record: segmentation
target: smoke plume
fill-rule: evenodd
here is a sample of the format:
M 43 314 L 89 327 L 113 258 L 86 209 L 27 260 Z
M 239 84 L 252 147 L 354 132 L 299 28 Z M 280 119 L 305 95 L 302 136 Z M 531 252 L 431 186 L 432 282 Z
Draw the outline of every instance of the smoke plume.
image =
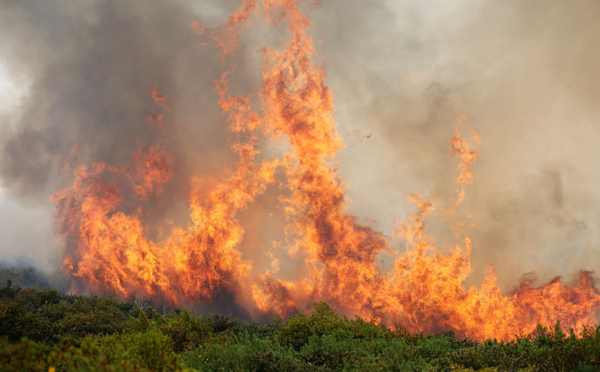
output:
M 532 0 L 435 2 L 328 0 L 309 12 L 314 25 L 310 30 L 334 97 L 335 119 L 346 146 L 331 161 L 344 181 L 351 216 L 391 237 L 398 220 L 404 220 L 415 208 L 408 198 L 412 192 L 430 196 L 444 206 L 457 194 L 455 162 L 449 157 L 448 142 L 457 123 L 466 134 L 471 127 L 481 135 L 480 154 L 463 206 L 471 213 L 476 225 L 469 233 L 472 239 L 472 274 L 468 280 L 478 286 L 489 261 L 494 264 L 503 291 L 515 287 L 523 273 L 535 272 L 541 282 L 562 274 L 569 282 L 579 270 L 594 270 L 600 262 L 599 204 L 600 134 L 600 77 L 597 73 L 600 5 L 594 0 L 537 2 Z M 1 64 L 20 93 L 20 100 L 0 115 L 0 180 L 3 190 L 0 259 L 12 262 L 21 259 L 47 269 L 59 267 L 62 249 L 53 233 L 51 218 L 54 206 L 47 200 L 58 189 L 72 184 L 72 171 L 77 165 L 95 163 L 128 164 L 141 143 L 150 143 L 162 137 L 162 127 L 149 122 L 148 115 L 161 113 L 170 136 L 162 145 L 173 157 L 173 177 L 144 217 L 157 241 L 161 239 L 165 219 L 182 226 L 187 222 L 188 180 L 195 174 L 206 175 L 207 186 L 234 166 L 236 156 L 214 84 L 227 67 L 192 26 L 193 22 L 210 30 L 225 24 L 239 1 L 129 1 L 5 0 L 0 3 Z M 247 229 L 242 244 L 247 258 L 258 262 L 257 269 L 268 268 L 272 260 L 264 259 L 273 239 L 284 245 L 282 211 L 268 212 L 278 202 L 269 188 L 263 198 L 247 208 L 240 217 Z M 242 35 L 240 47 L 233 58 L 237 66 L 229 89 L 241 96 L 260 89 L 261 49 L 290 35 L 266 33 L 259 26 Z M 441 246 L 454 247 L 456 239 L 439 214 L 431 226 Z M 283 263 L 282 276 L 296 277 L 300 270 L 292 258 Z M 162 109 L 150 95 L 153 88 L 168 98 Z M 263 153 L 278 152 L 276 146 L 263 145 Z M 382 254 L 383 267 L 391 265 Z

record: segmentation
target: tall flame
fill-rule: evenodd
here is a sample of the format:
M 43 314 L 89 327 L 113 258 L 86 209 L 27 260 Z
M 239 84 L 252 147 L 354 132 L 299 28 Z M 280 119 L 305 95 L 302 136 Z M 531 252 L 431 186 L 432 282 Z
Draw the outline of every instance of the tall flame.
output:
M 253 109 L 250 98 L 230 94 L 228 84 L 236 68 L 233 64 L 215 84 L 220 105 L 237 140 L 232 148 L 238 157 L 235 168 L 220 182 L 212 183 L 199 176 L 192 177 L 189 195 L 189 221 L 185 227 L 173 227 L 169 236 L 159 242 L 149 238 L 142 207 L 133 208 L 163 193 L 174 172 L 174 159 L 164 148 L 164 139 L 151 146 L 141 146 L 130 164 L 112 166 L 102 163 L 76 168 L 73 186 L 55 193 L 57 225 L 65 244 L 64 268 L 75 282 L 99 293 L 192 306 L 210 303 L 222 292 L 232 293 L 249 308 L 268 313 L 286 314 L 305 308 L 314 301 L 326 301 L 346 314 L 354 314 L 391 325 L 398 324 L 413 332 L 453 330 L 459 335 L 481 340 L 488 338 L 509 339 L 516 334 L 533 332 L 537 324 L 561 323 L 578 331 L 595 323 L 600 301 L 590 273 L 584 272 L 573 287 L 556 280 L 536 288 L 532 281 L 523 281 L 513 295 L 502 295 L 492 264 L 480 288 L 464 288 L 470 271 L 471 241 L 462 228 L 456 229 L 461 242 L 449 252 L 436 248 L 435 241 L 428 233 L 425 218 L 436 210 L 434 202 L 423 196 L 412 196 L 419 210 L 397 228 L 397 236 L 405 250 L 397 248 L 382 235 L 347 214 L 343 183 L 329 162 L 344 145 L 333 119 L 333 94 L 324 81 L 325 71 L 314 62 L 315 50 L 308 32 L 311 22 L 297 0 L 245 0 L 223 27 L 208 34 L 224 60 L 234 53 L 239 44 L 239 25 L 248 25 L 261 9 L 264 22 L 277 26 L 287 20 L 291 40 L 281 49 L 264 48 L 260 112 Z M 264 193 L 279 173 L 283 180 L 281 200 L 285 212 L 288 255 L 303 259 L 297 280 L 281 280 L 276 269 L 257 274 L 253 262 L 244 258 L 242 242 L 245 230 L 238 215 Z M 457 183 L 460 187 L 456 201 L 447 211 L 452 219 L 465 196 L 465 188 L 473 181 L 472 168 L 478 157 L 472 142 L 461 137 L 458 127 L 450 141 L 451 153 L 459 159 Z M 279 158 L 258 160 L 260 139 L 264 137 L 271 141 L 287 140 L 290 150 Z M 381 252 L 393 256 L 393 268 L 386 273 L 375 263 Z M 153 87 L 150 94 L 160 109 L 170 111 L 166 96 Z M 148 114 L 147 120 L 165 130 L 162 113 Z M 206 34 L 204 26 L 195 21 L 191 26 L 198 36 Z M 277 268 L 279 259 L 269 253 Z

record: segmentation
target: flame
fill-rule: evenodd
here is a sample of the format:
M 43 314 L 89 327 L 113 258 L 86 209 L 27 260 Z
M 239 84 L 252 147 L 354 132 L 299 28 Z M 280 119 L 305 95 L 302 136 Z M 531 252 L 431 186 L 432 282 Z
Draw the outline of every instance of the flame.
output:
M 61 170 L 61 173 L 68 172 L 70 168 L 70 162 L 75 158 L 78 156 L 79 147 L 80 146 L 77 145 L 73 146 L 70 153 L 67 157 L 63 162 L 63 166 Z
M 170 109 L 166 103 L 166 96 L 162 94 L 157 91 L 157 86 L 153 86 L 151 90 L 151 96 L 156 103 L 158 105 L 162 108 L 168 111 L 170 111 Z
M 343 182 L 329 162 L 344 145 L 333 117 L 333 94 L 324 82 L 325 71 L 315 63 L 316 53 L 308 30 L 312 23 L 296 0 L 245 0 L 223 27 L 208 34 L 223 60 L 234 53 L 239 44 L 239 25 L 249 25 L 261 8 L 264 22 L 278 26 L 287 21 L 291 39 L 282 49 L 263 49 L 261 111 L 254 110 L 250 98 L 229 93 L 229 83 L 237 67 L 233 65 L 214 83 L 220 106 L 236 139 L 232 149 L 238 157 L 235 167 L 219 182 L 211 182 L 199 175 L 190 178 L 188 225 L 172 228 L 165 240 L 153 242 L 143 221 L 145 204 L 164 192 L 174 173 L 174 161 L 162 140 L 149 147 L 140 145 L 130 164 L 112 166 L 102 163 L 76 168 L 72 187 L 55 192 L 57 227 L 65 243 L 64 270 L 78 282 L 95 292 L 152 300 L 160 299 L 174 306 L 208 304 L 222 292 L 232 293 L 250 309 L 285 315 L 307 307 L 314 301 L 326 301 L 346 314 L 354 314 L 390 325 L 399 324 L 411 332 L 453 330 L 460 336 L 481 340 L 489 338 L 510 339 L 515 335 L 534 332 L 537 324 L 550 324 L 560 319 L 562 325 L 580 332 L 586 326 L 595 325 L 600 299 L 590 272 L 581 272 L 576 285 L 568 286 L 557 279 L 536 288 L 534 281 L 523 281 L 512 295 L 502 295 L 492 264 L 481 287 L 464 288 L 470 272 L 471 239 L 465 234 L 467 223 L 458 221 L 456 231 L 459 243 L 450 251 L 439 249 L 427 230 L 426 218 L 436 211 L 436 204 L 426 196 L 412 195 L 418 211 L 397 227 L 397 241 L 391 241 L 347 213 Z M 281 279 L 282 258 L 268 251 L 271 267 L 261 273 L 250 260 L 244 258 L 243 240 L 245 229 L 238 216 L 273 184 L 278 173 L 283 180 L 279 200 L 284 211 L 287 255 L 301 261 L 296 280 Z M 474 131 L 470 141 L 462 138 L 457 127 L 450 141 L 450 153 L 458 158 L 457 198 L 446 211 L 453 220 L 466 195 L 466 187 L 473 182 L 472 168 L 479 156 L 472 143 L 480 140 Z M 260 137 L 274 143 L 287 140 L 289 151 L 277 158 L 259 160 Z M 382 252 L 392 257 L 394 267 L 386 273 L 375 262 Z M 164 96 L 153 87 L 150 94 L 160 109 L 171 111 Z M 147 120 L 163 128 L 163 114 L 150 114 Z M 196 22 L 191 25 L 197 35 L 205 34 L 204 27 Z M 466 115 L 458 115 L 459 123 L 466 121 Z
M 154 125 L 158 127 L 163 127 L 164 123 L 163 122 L 163 115 L 159 113 L 155 114 L 156 113 L 149 113 L 151 114 L 147 114 L 145 118 L 149 123 Z
M 201 23 L 197 21 L 193 21 L 191 24 L 191 26 L 196 35 L 200 36 L 204 35 L 205 31 L 205 27 Z

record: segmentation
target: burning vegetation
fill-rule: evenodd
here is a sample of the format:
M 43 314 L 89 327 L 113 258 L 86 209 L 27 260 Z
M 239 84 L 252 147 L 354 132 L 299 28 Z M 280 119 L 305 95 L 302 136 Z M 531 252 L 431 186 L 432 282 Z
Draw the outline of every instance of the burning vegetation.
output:
M 152 199 L 164 193 L 178 168 L 165 145 L 169 140 L 170 99 L 153 86 L 150 94 L 158 110 L 145 116 L 159 135 L 154 144 L 140 144 L 130 163 L 115 165 L 100 163 L 75 168 L 73 186 L 57 191 L 52 198 L 56 206 L 57 227 L 64 246 L 64 268 L 73 281 L 73 290 L 114 295 L 121 298 L 133 297 L 153 303 L 203 308 L 226 295 L 252 315 L 279 313 L 284 316 L 309 308 L 313 302 L 325 301 L 343 314 L 355 315 L 391 326 L 400 325 L 410 332 L 453 331 L 460 337 L 482 340 L 493 338 L 507 340 L 518 334 L 534 333 L 538 324 L 549 325 L 559 321 L 564 328 L 579 332 L 595 323 L 600 301 L 591 273 L 583 271 L 573 286 L 556 279 L 539 287 L 526 280 L 511 294 L 502 294 L 492 264 L 481 286 L 467 288 L 465 283 L 471 271 L 469 229 L 476 221 L 461 209 L 469 185 L 473 182 L 472 167 L 479 155 L 475 147 L 480 138 L 475 132 L 467 140 L 459 132 L 467 118 L 461 115 L 450 142 L 450 154 L 457 158 L 457 196 L 444 211 L 455 231 L 458 244 L 451 250 L 439 248 L 427 229 L 426 218 L 437 209 L 433 200 L 421 195 L 412 196 L 418 211 L 398 226 L 395 242 L 348 214 L 343 183 L 330 161 L 344 145 L 333 117 L 333 93 L 324 81 L 325 73 L 316 58 L 305 7 L 293 0 L 244 0 L 225 25 L 213 31 L 196 21 L 189 28 L 203 42 L 212 42 L 225 66 L 240 44 L 240 34 L 257 19 L 274 28 L 288 27 L 289 40 L 279 48 L 266 47 L 262 52 L 261 90 L 256 95 L 240 96 L 231 93 L 230 84 L 237 66 L 230 65 L 215 83 L 221 109 L 228 120 L 234 142 L 232 149 L 237 157 L 235 168 L 210 180 L 200 175 L 189 178 L 189 218 L 186 226 L 172 226 L 165 236 L 153 237 L 145 220 Z M 270 251 L 265 254 L 272 261 L 268 270 L 259 270 L 243 242 L 246 226 L 240 214 L 261 198 L 276 199 L 275 207 L 281 212 L 286 235 L 276 255 Z M 295 264 L 295 279 L 283 278 L 279 269 L 285 257 Z M 384 271 L 377 262 L 379 254 L 392 256 L 392 268 Z M 277 146 L 281 154 L 273 156 L 263 150 L 266 145 Z

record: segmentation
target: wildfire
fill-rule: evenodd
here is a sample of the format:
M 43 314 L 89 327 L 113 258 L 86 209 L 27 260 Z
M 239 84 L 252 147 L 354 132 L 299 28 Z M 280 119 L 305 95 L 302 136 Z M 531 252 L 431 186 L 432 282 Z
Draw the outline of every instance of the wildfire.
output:
M 460 243 L 450 253 L 439 250 L 427 230 L 426 217 L 435 211 L 435 202 L 423 196 L 413 195 L 418 211 L 397 227 L 397 237 L 406 250 L 397 248 L 380 233 L 360 223 L 346 212 L 347 205 L 339 176 L 328 163 L 344 145 L 333 117 L 333 94 L 324 82 L 325 72 L 314 62 L 315 50 L 308 32 L 311 22 L 297 0 L 245 0 L 222 28 L 208 33 L 198 21 L 191 24 L 197 36 L 208 35 L 224 60 L 238 48 L 240 25 L 249 26 L 255 14 L 276 28 L 287 21 L 291 38 L 282 49 L 264 48 L 260 110 L 254 109 L 250 98 L 229 93 L 229 82 L 236 69 L 233 64 L 215 83 L 220 105 L 237 140 L 231 149 L 238 155 L 236 166 L 219 183 L 209 184 L 199 175 L 190 180 L 188 225 L 174 228 L 162 242 L 151 240 L 143 220 L 143 207 L 131 208 L 134 199 L 141 205 L 164 192 L 174 173 L 174 161 L 161 140 L 150 146 L 141 145 L 129 164 L 113 166 L 102 163 L 76 168 L 72 187 L 54 193 L 58 231 L 64 237 L 65 253 L 63 264 L 70 277 L 95 292 L 188 306 L 211 303 L 221 292 L 232 293 L 248 308 L 285 315 L 316 301 L 326 301 L 344 312 L 392 325 L 398 324 L 413 332 L 453 330 L 459 335 L 481 340 L 489 338 L 510 339 L 516 334 L 531 334 L 538 323 L 550 324 L 560 319 L 562 325 L 577 331 L 595 323 L 600 300 L 590 273 L 582 273 L 576 286 L 565 285 L 557 279 L 539 287 L 525 280 L 512 295 L 502 295 L 493 266 L 480 287 L 464 288 L 470 271 L 471 239 L 459 228 Z M 274 183 L 277 176 L 282 179 L 280 201 L 285 214 L 287 255 L 300 258 L 302 269 L 296 281 L 278 278 L 280 261 L 269 253 L 274 269 L 257 274 L 252 261 L 245 259 L 242 245 L 245 229 L 238 216 Z M 450 142 L 450 152 L 459 159 L 457 182 L 460 188 L 455 203 L 446 210 L 453 217 L 465 196 L 465 187 L 473 182 L 472 167 L 479 155 L 473 147 L 479 136 L 473 133 L 471 141 L 461 138 L 458 126 Z M 272 141 L 287 140 L 289 151 L 276 159 L 261 159 L 260 138 Z M 153 87 L 150 94 L 160 110 L 171 111 L 166 96 Z M 384 273 L 375 262 L 381 252 L 393 256 L 393 269 Z M 149 114 L 145 119 L 168 132 L 161 112 Z

